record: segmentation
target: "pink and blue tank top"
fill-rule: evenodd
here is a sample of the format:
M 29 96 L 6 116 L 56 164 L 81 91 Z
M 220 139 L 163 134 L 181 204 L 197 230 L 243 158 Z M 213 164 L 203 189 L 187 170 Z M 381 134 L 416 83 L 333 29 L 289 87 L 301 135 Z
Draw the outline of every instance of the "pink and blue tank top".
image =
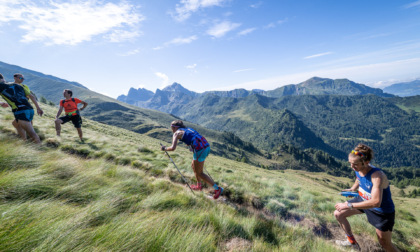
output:
M 206 139 L 198 133 L 198 132 L 191 128 L 181 128 L 177 130 L 181 130 L 185 132 L 184 133 L 182 139 L 179 141 L 181 141 L 188 145 L 192 147 L 195 152 L 199 151 L 208 147 L 209 146 L 210 146 Z

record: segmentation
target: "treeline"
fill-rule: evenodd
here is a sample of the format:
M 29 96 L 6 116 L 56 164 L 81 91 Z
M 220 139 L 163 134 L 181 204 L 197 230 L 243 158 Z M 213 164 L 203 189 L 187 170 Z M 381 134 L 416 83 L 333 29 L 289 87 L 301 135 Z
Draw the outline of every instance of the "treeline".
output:
M 420 167 L 420 152 L 418 147 L 420 144 L 420 117 L 418 113 L 412 112 L 406 112 L 395 105 L 392 100 L 371 95 L 361 96 L 343 96 L 325 95 L 323 96 L 311 96 L 285 97 L 277 100 L 272 104 L 272 108 L 282 109 L 286 108 L 298 116 L 307 126 L 327 143 L 338 150 L 350 150 L 360 142 L 364 142 L 372 147 L 377 154 L 375 160 L 378 163 L 383 167 L 401 167 L 405 166 Z M 342 159 L 346 158 L 345 154 L 342 156 L 336 156 Z
M 331 175 L 345 177 L 353 177 L 352 171 L 346 163 L 337 159 L 329 154 L 325 152 L 315 149 L 310 148 L 305 150 L 302 150 L 292 145 L 286 144 L 281 144 L 275 151 L 270 153 L 266 157 L 270 159 L 276 159 L 286 154 L 291 155 L 298 162 L 289 162 L 287 166 L 275 165 L 266 168 L 273 169 L 287 169 L 304 170 L 312 172 L 325 172 Z

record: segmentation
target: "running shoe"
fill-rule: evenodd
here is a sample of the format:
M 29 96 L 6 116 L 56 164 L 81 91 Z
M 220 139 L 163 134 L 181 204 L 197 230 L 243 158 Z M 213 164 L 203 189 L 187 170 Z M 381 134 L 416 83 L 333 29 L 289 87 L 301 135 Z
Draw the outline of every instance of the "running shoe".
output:
M 196 184 L 198 185 L 191 185 L 191 189 L 193 190 L 200 191 L 202 190 L 202 185 L 200 184 Z
M 223 190 L 222 186 L 221 188 L 220 186 L 219 189 L 215 190 L 215 193 L 213 198 L 216 199 L 218 199 L 221 194 L 222 194 Z
M 361 251 L 361 249 L 358 243 L 357 242 L 353 244 L 351 243 L 347 240 L 337 240 L 335 241 L 338 246 L 350 248 L 357 251 Z

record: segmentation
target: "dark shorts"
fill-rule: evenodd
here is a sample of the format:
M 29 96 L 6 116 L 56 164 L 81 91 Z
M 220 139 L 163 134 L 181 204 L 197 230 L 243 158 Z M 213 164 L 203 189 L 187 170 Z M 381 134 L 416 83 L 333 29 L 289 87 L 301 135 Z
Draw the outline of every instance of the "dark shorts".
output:
M 13 112 L 14 114 L 15 119 L 18 123 L 19 120 L 31 122 L 33 120 L 34 114 L 34 110 L 32 109 L 28 109 L 30 110 L 22 110 Z
M 395 212 L 389 213 L 383 213 L 369 209 L 356 209 L 366 214 L 369 223 L 379 230 L 384 232 L 388 231 L 392 231 L 395 221 Z M 347 202 L 353 203 L 362 202 L 363 202 L 363 199 L 359 196 L 357 197 L 352 199 Z
M 61 121 L 62 119 L 62 124 L 64 124 L 70 121 L 72 121 L 73 124 L 75 128 L 81 128 L 82 123 L 82 119 L 80 115 L 74 114 L 76 115 L 68 116 L 64 116 L 59 118 Z

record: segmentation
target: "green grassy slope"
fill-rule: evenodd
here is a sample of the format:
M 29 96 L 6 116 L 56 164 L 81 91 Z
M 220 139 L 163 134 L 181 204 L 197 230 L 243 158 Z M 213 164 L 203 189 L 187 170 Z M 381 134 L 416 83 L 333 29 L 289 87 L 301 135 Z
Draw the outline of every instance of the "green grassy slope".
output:
M 25 83 L 39 98 L 43 97 L 57 105 L 63 97 L 62 93 L 64 89 L 69 89 L 73 90 L 74 97 L 80 98 L 90 104 L 84 111 L 82 115 L 105 124 L 116 126 L 161 139 L 167 139 L 172 134 L 169 129 L 170 122 L 178 118 L 169 114 L 149 109 L 144 109 L 121 102 L 101 94 L 94 92 L 75 82 L 71 82 L 30 70 L 0 62 L 0 71 L 8 82 L 13 81 L 12 75 L 17 72 L 24 74 L 25 78 Z M 207 129 L 196 124 L 186 123 L 187 126 L 194 128 L 207 137 L 213 143 L 213 149 L 215 154 L 234 159 L 239 159 L 246 155 L 248 161 L 255 164 L 260 164 L 269 165 L 276 162 L 267 161 L 259 151 L 249 143 L 243 141 L 237 137 L 230 134 Z M 50 112 L 50 117 L 54 117 L 58 109 Z M 233 146 L 227 148 L 228 143 Z
M 83 143 L 77 140 L 76 130 L 69 124 L 64 125 L 61 138 L 55 137 L 53 118 L 55 109 L 43 105 L 47 115 L 43 117 L 35 117 L 34 124 L 43 141 L 42 146 L 35 146 L 18 140 L 10 123 L 14 119 L 9 109 L 0 109 L 0 251 L 166 251 L 277 251 L 337 251 L 333 241 L 344 236 L 333 217 L 334 203 L 346 200 L 336 194 L 340 189 L 348 187 L 352 180 L 334 177 L 326 174 L 287 170 L 283 171 L 267 170 L 210 154 L 206 162 L 206 169 L 216 181 L 226 188 L 225 196 L 216 201 L 207 197 L 212 192 L 209 188 L 193 194 L 183 184 L 175 168 L 159 148 L 159 140 L 129 131 L 85 119 L 83 129 L 87 140 Z M 409 251 L 418 251 L 420 247 L 420 199 L 398 198 L 398 189 L 392 188 L 397 210 L 397 220 L 395 228 L 394 241 L 399 248 Z M 364 216 L 355 216 L 351 220 L 356 237 L 367 250 L 378 249 L 373 227 L 368 225 Z M 179 168 L 190 181 L 194 180 L 191 168 L 191 154 L 185 148 L 170 153 Z

